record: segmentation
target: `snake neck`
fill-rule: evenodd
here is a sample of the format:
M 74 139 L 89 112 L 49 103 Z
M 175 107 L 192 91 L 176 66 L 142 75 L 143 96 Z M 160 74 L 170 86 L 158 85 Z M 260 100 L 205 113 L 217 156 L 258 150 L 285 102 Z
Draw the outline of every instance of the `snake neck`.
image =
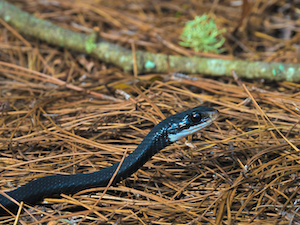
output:
M 171 144 L 168 138 L 167 130 L 163 129 L 153 129 L 144 139 L 138 147 L 130 154 L 123 160 L 121 166 L 117 163 L 111 166 L 92 173 L 71 175 L 69 179 L 73 180 L 76 175 L 77 182 L 73 185 L 65 188 L 64 193 L 72 194 L 84 189 L 89 188 L 100 186 L 107 186 L 114 174 L 118 170 L 117 174 L 114 178 L 112 183 L 114 184 L 130 176 L 146 163 L 149 159 L 159 151 L 167 146 Z M 90 180 L 89 183 L 85 181 Z

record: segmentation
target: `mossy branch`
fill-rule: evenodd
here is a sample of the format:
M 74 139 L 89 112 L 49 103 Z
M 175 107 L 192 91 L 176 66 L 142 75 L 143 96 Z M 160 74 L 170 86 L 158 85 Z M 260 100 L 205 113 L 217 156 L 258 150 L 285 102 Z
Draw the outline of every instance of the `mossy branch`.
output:
M 300 82 L 300 68 L 298 64 L 271 63 L 259 62 L 253 62 L 237 60 L 228 60 L 193 57 L 176 56 L 160 54 L 155 54 L 141 51 L 137 51 L 136 54 L 138 73 L 158 73 L 179 72 L 190 74 L 204 74 L 214 76 L 224 76 L 222 75 L 232 76 L 232 70 L 235 70 L 239 77 L 249 78 L 251 79 L 255 78 L 273 80 L 279 81 L 284 80 L 295 82 Z M 95 41 L 92 35 L 87 35 L 69 30 L 58 26 L 44 20 L 39 19 L 28 13 L 23 11 L 11 4 L 3 0 L 0 0 L 0 17 L 5 21 L 23 33 L 57 46 L 63 47 L 83 53 L 89 54 L 101 60 L 118 66 L 127 72 L 133 71 L 133 57 L 131 51 L 118 45 L 111 44 L 102 40 Z

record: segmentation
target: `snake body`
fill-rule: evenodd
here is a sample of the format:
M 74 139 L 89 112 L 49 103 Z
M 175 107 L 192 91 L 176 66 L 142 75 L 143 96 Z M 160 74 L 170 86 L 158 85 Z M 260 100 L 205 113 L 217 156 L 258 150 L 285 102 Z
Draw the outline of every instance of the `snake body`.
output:
M 174 142 L 182 138 L 194 133 L 213 122 L 218 117 L 218 112 L 216 109 L 199 106 L 174 115 L 173 115 L 162 121 L 152 129 L 135 150 L 128 156 L 124 159 L 120 167 L 114 180 L 114 184 L 136 172 L 141 167 L 155 154 L 162 149 Z M 111 166 L 93 173 L 68 175 L 56 175 L 43 177 L 29 182 L 26 184 L 14 190 L 5 193 L 18 202 L 22 201 L 27 204 L 33 205 L 40 202 L 46 197 L 50 197 L 57 196 L 62 193 L 67 194 L 73 194 L 84 189 L 103 186 L 107 185 L 114 174 L 120 163 L 117 163 Z M 11 212 L 15 213 L 18 208 L 18 205 L 3 195 L 0 194 L 0 214 L 7 213 L 7 209 Z

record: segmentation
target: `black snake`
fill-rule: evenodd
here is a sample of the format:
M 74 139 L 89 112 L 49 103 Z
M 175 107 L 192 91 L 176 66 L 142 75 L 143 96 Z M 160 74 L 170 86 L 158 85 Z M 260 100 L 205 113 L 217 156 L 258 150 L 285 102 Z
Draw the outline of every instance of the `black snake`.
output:
M 199 106 L 171 116 L 161 122 L 153 128 L 134 151 L 124 159 L 114 180 L 114 183 L 126 178 L 135 172 L 141 167 L 155 154 L 162 149 L 174 142 L 180 139 L 196 132 L 210 124 L 220 115 L 216 109 Z M 117 163 L 109 167 L 93 173 L 68 175 L 56 175 L 43 177 L 29 182 L 26 184 L 12 191 L 7 192 L 5 193 L 18 202 L 24 201 L 23 202 L 31 205 L 40 202 L 46 197 L 56 196 L 62 193 L 67 194 L 73 194 L 84 189 L 102 186 L 106 186 L 109 182 L 118 167 L 119 163 Z M 14 213 L 15 213 L 19 206 L 7 198 L 0 194 L 0 214 L 7 213 L 7 212 L 4 208 Z

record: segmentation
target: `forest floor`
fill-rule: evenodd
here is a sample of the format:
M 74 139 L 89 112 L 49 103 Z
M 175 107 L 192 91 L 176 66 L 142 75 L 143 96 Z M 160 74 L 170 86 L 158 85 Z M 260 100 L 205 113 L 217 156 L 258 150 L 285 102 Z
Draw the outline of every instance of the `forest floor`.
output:
M 154 73 L 142 74 L 125 72 L 118 67 L 85 54 L 51 45 L 28 35 L 24 35 L 0 19 L 0 183 L 1 191 L 11 190 L 36 178 L 57 174 L 71 174 L 95 172 L 120 161 L 124 155 L 133 151 L 148 133 L 158 122 L 171 115 L 199 105 L 214 107 L 221 112 L 216 122 L 186 140 L 178 141 L 157 154 L 133 175 L 116 185 L 85 190 L 71 196 L 63 195 L 59 198 L 48 198 L 43 203 L 32 206 L 24 205 L 21 214 L 0 217 L 0 224 L 12 224 L 17 221 L 22 224 L 218 224 L 300 224 L 300 177 L 300 135 L 299 130 L 300 112 L 300 84 L 286 81 L 276 82 L 263 79 L 240 79 L 238 74 L 231 77 L 196 74 L 179 74 L 174 71 L 164 74 Z M 8 2 L 37 17 L 76 32 L 89 33 L 97 26 L 99 38 L 134 51 L 141 50 L 147 52 L 171 55 L 198 56 L 223 59 L 290 63 L 299 64 L 299 30 L 300 6 L 293 1 L 208 1 L 188 1 L 184 0 L 162 1 L 121 0 L 109 1 L 90 0 L 86 1 L 54 0 L 40 1 L 34 0 L 20 1 L 14 0 Z M 182 30 L 186 22 L 203 13 L 214 15 L 219 27 L 226 28 L 225 45 L 226 51 L 221 54 L 197 53 L 178 44 Z

